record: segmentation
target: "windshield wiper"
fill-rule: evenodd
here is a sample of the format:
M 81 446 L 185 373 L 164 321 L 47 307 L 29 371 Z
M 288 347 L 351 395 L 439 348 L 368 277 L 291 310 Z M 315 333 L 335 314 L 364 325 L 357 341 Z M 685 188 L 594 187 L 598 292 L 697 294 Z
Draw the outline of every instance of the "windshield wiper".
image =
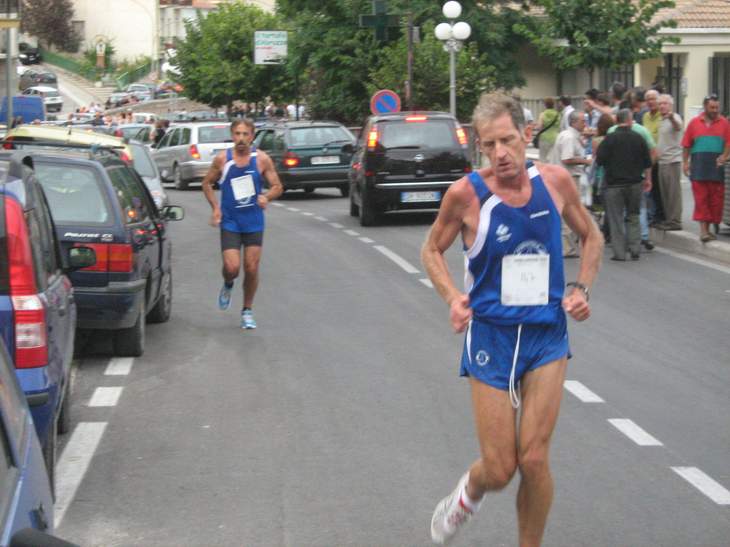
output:
M 331 145 L 336 143 L 343 142 L 349 142 L 349 139 L 337 139 L 339 140 L 334 140 L 321 145 L 323 148 Z

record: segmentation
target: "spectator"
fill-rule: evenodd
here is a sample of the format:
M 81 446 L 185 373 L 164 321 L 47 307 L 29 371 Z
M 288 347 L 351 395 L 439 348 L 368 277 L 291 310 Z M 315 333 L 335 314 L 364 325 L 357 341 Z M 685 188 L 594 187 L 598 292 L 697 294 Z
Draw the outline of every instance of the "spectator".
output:
M 560 132 L 564 131 L 570 127 L 569 119 L 570 115 L 575 109 L 572 105 L 570 97 L 564 96 L 559 97 L 559 108 L 561 113 L 560 128 Z
M 626 88 L 623 83 L 618 82 L 614 82 L 611 87 L 611 104 L 612 112 L 615 116 L 620 107 L 626 93 Z
M 643 115 L 641 123 L 650 133 L 655 143 L 658 143 L 659 135 L 659 125 L 663 118 L 659 111 L 657 100 L 660 94 L 655 90 L 651 89 L 645 92 L 646 106 L 646 110 Z M 657 225 L 662 223 L 665 219 L 665 213 L 662 205 L 661 186 L 659 182 L 658 167 L 658 163 L 654 162 L 652 169 L 652 190 L 647 204 L 649 220 L 650 225 Z M 657 156 L 660 152 L 657 149 Z
M 535 131 L 539 136 L 538 140 L 539 158 L 541 162 L 550 162 L 552 150 L 559 131 L 559 114 L 555 107 L 555 100 L 551 97 L 546 97 L 543 101 L 546 109 L 540 114 Z
M 657 156 L 658 176 L 656 180 L 661 187 L 660 195 L 662 200 L 665 221 L 657 226 L 662 230 L 682 230 L 682 211 L 681 172 L 682 151 L 681 142 L 683 131 L 683 123 L 681 117 L 673 112 L 674 102 L 672 96 L 667 94 L 663 94 L 658 97 L 658 109 L 662 118 L 658 126 Z
M 525 121 L 526 125 L 534 129 L 534 116 L 531 110 L 524 106 L 521 101 L 521 96 L 517 93 L 513 93 L 512 98 L 519 103 L 522 108 Z
M 553 151 L 554 163 L 564 166 L 570 173 L 573 178 L 577 191 L 581 194 L 582 186 L 581 177 L 585 177 L 585 166 L 589 166 L 592 162 L 585 156 L 585 145 L 582 135 L 585 125 L 585 119 L 582 112 L 574 111 L 569 115 L 569 127 L 558 135 Z M 561 230 L 563 254 L 564 258 L 575 258 L 579 256 L 578 240 L 576 235 L 572 232 L 564 221 Z
M 605 169 L 606 192 L 605 196 L 606 212 L 609 222 L 613 252 L 612 260 L 625 261 L 627 244 L 632 260 L 639 260 L 640 238 L 639 210 L 643 184 L 643 191 L 649 191 L 651 184 L 651 169 L 652 161 L 646 141 L 632 129 L 633 118 L 631 109 L 622 109 L 617 113 L 618 125 L 615 130 L 604 139 L 598 148 L 596 162 Z
M 700 224 L 700 238 L 703 243 L 716 239 L 715 235 L 709 232 L 710 224 L 714 224 L 717 233 L 721 221 L 724 195 L 724 180 L 722 167 L 730 154 L 730 125 L 727 119 L 719 113 L 720 107 L 717 95 L 711 94 L 704 98 L 703 103 L 704 111 L 689 122 L 682 140 L 683 154 L 683 173 L 690 177 L 695 203 L 693 219 Z
M 631 104 L 632 114 L 633 112 L 634 123 L 643 124 L 643 115 L 648 110 L 645 103 L 645 91 L 643 87 L 634 87 L 629 94 L 629 100 Z

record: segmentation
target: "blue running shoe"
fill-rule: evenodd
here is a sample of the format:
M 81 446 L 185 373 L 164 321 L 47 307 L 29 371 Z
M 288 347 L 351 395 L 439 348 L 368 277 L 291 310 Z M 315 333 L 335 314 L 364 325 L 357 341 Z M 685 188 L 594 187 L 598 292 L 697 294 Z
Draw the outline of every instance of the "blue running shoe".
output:
M 248 309 L 242 311 L 241 318 L 241 329 L 256 329 L 257 325 L 255 320 L 253 316 L 252 310 Z
M 218 306 L 220 310 L 226 310 L 230 307 L 232 287 L 226 287 L 225 282 L 219 292 L 218 301 Z

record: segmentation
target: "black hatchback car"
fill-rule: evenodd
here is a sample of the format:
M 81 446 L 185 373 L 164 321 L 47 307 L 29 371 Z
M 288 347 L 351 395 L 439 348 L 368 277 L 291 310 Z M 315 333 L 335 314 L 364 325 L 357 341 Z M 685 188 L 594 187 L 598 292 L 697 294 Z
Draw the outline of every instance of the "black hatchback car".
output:
M 368 226 L 375 224 L 380 214 L 388 211 L 424 209 L 435 209 L 439 207 L 444 194 L 452 183 L 471 171 L 466 133 L 453 116 L 442 112 L 402 112 L 393 114 L 374 115 L 367 119 L 357 143 L 349 172 L 350 190 L 350 215 L 359 216 L 361 225 Z
M 285 191 L 296 189 L 312 192 L 317 188 L 332 187 L 339 188 L 342 195 L 347 196 L 349 191 L 348 172 L 352 151 L 352 146 L 356 139 L 347 128 L 336 122 L 324 121 L 289 121 L 263 125 L 257 131 L 254 142 L 255 147 L 267 152 L 273 160 Z
M 70 276 L 78 310 L 78 327 L 82 329 L 98 329 L 112 331 L 114 351 L 119 356 L 140 356 L 144 350 L 146 321 L 165 322 L 170 318 L 172 297 L 171 243 L 167 228 L 167 220 L 180 220 L 185 215 L 181 207 L 167 206 L 159 211 L 141 177 L 111 149 L 79 149 L 59 148 L 32 152 L 36 175 L 42 185 L 54 219 L 58 238 L 65 249 L 80 246 L 89 247 L 96 252 L 96 265 L 72 272 Z

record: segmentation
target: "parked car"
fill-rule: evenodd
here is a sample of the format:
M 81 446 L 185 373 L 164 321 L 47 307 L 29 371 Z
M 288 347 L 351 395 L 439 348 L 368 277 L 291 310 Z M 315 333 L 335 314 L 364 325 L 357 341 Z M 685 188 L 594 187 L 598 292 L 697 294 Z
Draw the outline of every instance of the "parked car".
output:
M 19 88 L 22 92 L 29 87 L 40 85 L 52 86 L 57 87 L 57 77 L 55 73 L 48 71 L 26 70 L 21 76 L 19 80 Z
M 346 127 L 336 122 L 320 121 L 289 121 L 285 122 L 265 124 L 257 130 L 254 142 L 257 149 L 264 150 L 272 157 L 285 191 L 299 188 L 312 193 L 316 188 L 329 187 L 339 188 L 342 195 L 347 197 L 349 190 L 348 172 L 355 138 Z M 344 145 L 350 145 L 346 152 L 342 149 Z
M 152 99 L 154 95 L 155 86 L 151 86 L 146 84 L 136 83 L 132 83 L 127 86 L 124 90 L 129 96 L 134 96 L 137 100 L 142 101 L 146 101 Z
M 161 174 L 163 181 L 173 180 L 176 188 L 182 190 L 187 189 L 190 183 L 202 181 L 212 163 L 213 159 L 218 152 L 233 146 L 229 123 L 204 122 L 202 123 L 185 123 L 171 126 L 157 146 L 153 147 L 152 156 Z
M 30 411 L 13 372 L 12 358 L 6 348 L 4 341 L 0 338 L 0 418 L 1 455 L 0 474 L 3 478 L 0 493 L 3 510 L 0 514 L 0 545 L 12 547 L 46 546 L 63 547 L 74 547 L 74 545 L 52 536 L 54 525 L 54 507 L 51 487 L 38 438 L 35 433 Z
M 0 158 L 0 254 L 8 258 L 0 262 L 0 335 L 11 354 L 19 382 L 26 395 L 41 444 L 52 485 L 54 472 L 57 433 L 66 433 L 70 426 L 69 415 L 70 401 L 69 382 L 77 315 L 71 284 L 66 274 L 71 269 L 95 264 L 94 253 L 89 247 L 61 250 L 47 200 L 34 172 L 35 167 L 31 155 L 24 152 L 2 152 Z
M 181 220 L 185 214 L 180 206 L 166 206 L 159 212 L 141 177 L 112 150 L 103 148 L 89 149 L 75 148 L 33 152 L 37 175 L 45 191 L 63 248 L 67 250 L 79 246 L 91 247 L 96 253 L 97 261 L 94 266 L 74 271 L 71 275 L 78 312 L 78 328 L 110 331 L 115 353 L 120 356 L 140 356 L 144 350 L 146 321 L 165 322 L 170 318 L 172 299 L 172 285 L 171 242 L 167 227 L 168 220 Z
M 42 60 L 42 56 L 39 47 L 35 47 L 23 42 L 18 43 L 19 54 L 18 56 L 20 61 L 23 65 L 27 65 L 40 63 Z
M 124 91 L 118 91 L 111 94 L 108 98 L 106 102 L 107 108 L 112 108 L 121 106 L 129 101 L 129 94 Z
M 367 119 L 356 145 L 350 169 L 350 215 L 360 217 L 361 226 L 372 226 L 381 214 L 387 211 L 425 209 L 437 209 L 446 191 L 452 183 L 472 170 L 467 153 L 468 143 L 466 133 L 453 116 L 442 112 L 402 112 L 371 116 Z
M 152 158 L 149 148 L 144 144 L 138 141 L 130 141 L 129 146 L 133 152 L 133 167 L 142 178 L 150 193 L 157 208 L 162 209 L 169 204 L 169 200 L 162 184 L 162 180 L 158 169 Z
M 131 140 L 136 140 L 148 145 L 150 145 L 154 141 L 152 137 L 155 127 L 154 125 L 145 123 L 130 123 L 118 125 L 115 129 L 114 135 L 121 138 L 125 138 Z
M 63 106 L 63 99 L 57 89 L 49 86 L 32 86 L 23 91 L 22 95 L 38 96 L 42 98 L 47 111 L 50 112 L 54 111 L 56 112 L 60 112 Z

